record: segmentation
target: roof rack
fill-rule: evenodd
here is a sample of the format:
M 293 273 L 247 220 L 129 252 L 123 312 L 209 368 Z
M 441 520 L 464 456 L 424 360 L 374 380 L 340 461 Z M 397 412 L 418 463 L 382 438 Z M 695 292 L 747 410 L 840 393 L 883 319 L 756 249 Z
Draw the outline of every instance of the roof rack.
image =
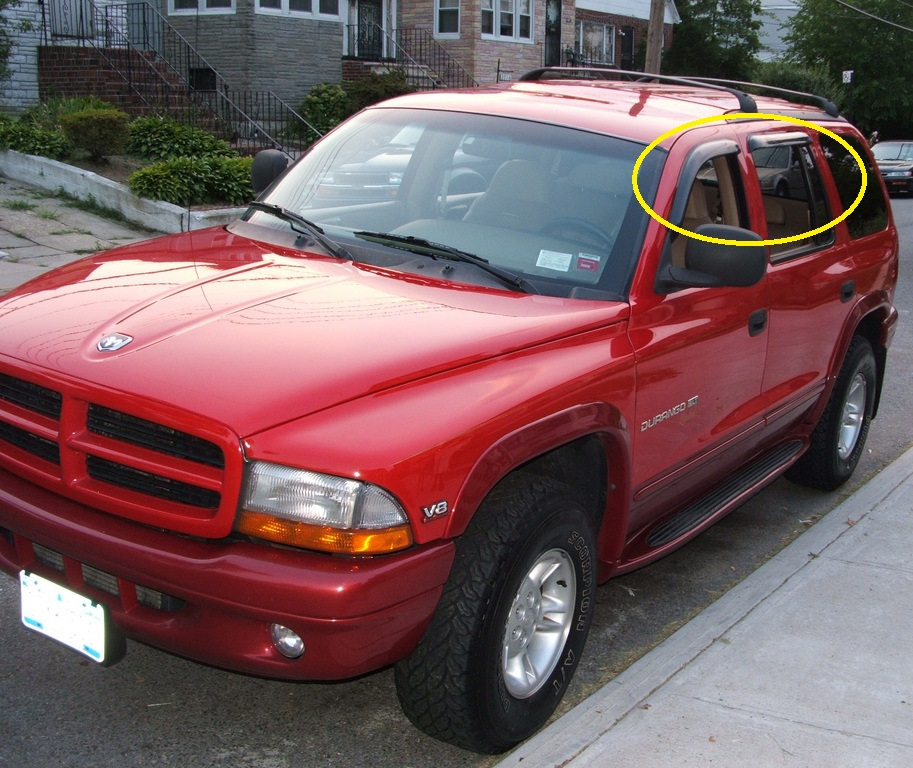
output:
M 828 115 L 834 117 L 840 117 L 839 109 L 834 102 L 824 97 L 815 94 L 762 84 L 713 78 L 692 77 L 688 79 L 704 83 L 725 86 L 737 86 L 741 88 L 749 88 L 778 95 L 784 95 L 792 97 L 802 97 L 812 100 Z
M 755 83 L 700 77 L 672 76 L 611 68 L 577 67 L 545 67 L 529 71 L 520 77 L 520 81 L 538 81 L 547 77 L 560 79 L 623 80 L 642 82 L 652 81 L 683 85 L 698 85 L 720 91 L 729 93 L 737 98 L 740 110 L 744 112 L 758 112 L 757 102 L 743 89 L 748 88 L 794 97 L 802 97 L 812 100 L 827 114 L 833 117 L 839 117 L 839 110 L 833 102 L 823 97 L 808 93 Z

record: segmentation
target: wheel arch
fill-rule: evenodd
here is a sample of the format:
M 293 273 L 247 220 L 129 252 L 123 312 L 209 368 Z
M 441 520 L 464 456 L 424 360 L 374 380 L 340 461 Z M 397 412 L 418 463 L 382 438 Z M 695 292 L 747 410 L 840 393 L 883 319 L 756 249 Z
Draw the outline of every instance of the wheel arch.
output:
M 605 403 L 593 403 L 572 408 L 537 421 L 507 435 L 489 448 L 478 460 L 461 488 L 446 535 L 452 538 L 463 533 L 481 504 L 495 488 L 506 482 L 518 482 L 525 475 L 550 477 L 575 490 L 575 497 L 593 517 L 598 533 L 597 538 L 601 571 L 605 571 L 607 563 L 617 560 L 622 548 L 627 524 L 631 469 L 631 444 L 625 420 L 617 409 Z
M 889 302 L 874 304 L 864 301 L 859 307 L 858 320 L 850 324 L 842 340 L 838 355 L 832 364 L 833 378 L 835 378 L 854 336 L 861 336 L 870 343 L 875 357 L 877 377 L 873 414 L 873 418 L 877 416 L 886 368 L 887 350 L 896 320 L 897 314 Z

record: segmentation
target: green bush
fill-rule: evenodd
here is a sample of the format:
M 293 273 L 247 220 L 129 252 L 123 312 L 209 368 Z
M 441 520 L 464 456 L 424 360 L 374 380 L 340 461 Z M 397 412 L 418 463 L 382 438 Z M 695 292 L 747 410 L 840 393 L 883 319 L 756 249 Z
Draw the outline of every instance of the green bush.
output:
M 780 60 L 776 61 L 756 61 L 754 65 L 753 82 L 764 84 L 825 97 L 836 103 L 838 107 L 846 104 L 847 98 L 844 86 L 833 79 L 824 67 L 810 67 Z
M 61 126 L 61 118 L 65 115 L 90 109 L 106 109 L 117 110 L 116 106 L 94 96 L 81 97 L 55 98 L 29 108 L 23 114 L 21 120 L 46 130 L 58 130 Z
M 382 74 L 371 72 L 366 78 L 353 81 L 344 81 L 342 85 L 349 98 L 352 114 L 366 107 L 384 100 L 413 92 L 417 89 L 408 83 L 405 70 L 398 69 Z
M 75 147 L 89 154 L 92 159 L 97 161 L 111 155 L 122 154 L 128 135 L 129 117 L 126 113 L 112 109 L 87 109 L 61 116 L 60 120 L 62 131 Z
M 0 149 L 11 149 L 28 154 L 37 155 L 57 159 L 65 158 L 70 152 L 72 146 L 64 135 L 58 131 L 52 131 L 43 129 L 26 122 L 12 120 L 4 117 L 0 122 Z
M 237 152 L 224 141 L 206 131 L 181 124 L 172 120 L 155 117 L 135 119 L 131 124 L 126 149 L 128 153 L 153 161 L 160 161 L 183 156 L 209 156 L 214 155 L 228 157 L 237 156 Z
M 165 201 L 185 206 L 213 203 L 240 205 L 253 199 L 254 195 L 250 182 L 250 169 L 253 158 L 211 156 L 207 157 L 183 157 L 173 158 L 135 172 L 128 180 L 128 185 L 133 193 L 146 198 Z
M 315 86 L 310 89 L 300 109 L 302 116 L 316 129 L 323 135 L 355 111 L 352 107 L 348 94 L 340 84 L 323 83 Z
M 311 88 L 299 110 L 304 118 L 323 135 L 348 117 L 366 107 L 384 100 L 416 91 L 414 87 L 410 85 L 403 70 L 394 70 L 383 74 L 371 73 L 364 79 L 344 81 L 340 84 L 323 83 Z

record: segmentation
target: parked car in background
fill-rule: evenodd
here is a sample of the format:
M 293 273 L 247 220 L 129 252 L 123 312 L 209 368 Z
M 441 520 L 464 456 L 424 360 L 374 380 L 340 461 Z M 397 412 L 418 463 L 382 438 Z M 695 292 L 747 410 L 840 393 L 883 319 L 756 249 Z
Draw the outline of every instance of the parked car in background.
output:
M 763 194 L 773 194 L 779 197 L 797 197 L 805 193 L 805 187 L 800 160 L 795 147 L 787 145 L 765 147 L 755 150 L 752 154 Z
M 889 193 L 898 192 L 913 193 L 913 141 L 886 141 L 877 143 L 871 150 Z

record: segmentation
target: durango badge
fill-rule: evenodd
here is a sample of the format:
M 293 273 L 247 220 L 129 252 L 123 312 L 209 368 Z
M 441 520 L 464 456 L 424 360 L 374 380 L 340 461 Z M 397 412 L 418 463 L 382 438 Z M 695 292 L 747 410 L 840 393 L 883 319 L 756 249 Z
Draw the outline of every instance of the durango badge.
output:
M 128 344 L 134 339 L 131 336 L 119 333 L 113 333 L 104 337 L 98 342 L 97 347 L 98 351 L 103 352 L 111 352 L 119 350 Z

